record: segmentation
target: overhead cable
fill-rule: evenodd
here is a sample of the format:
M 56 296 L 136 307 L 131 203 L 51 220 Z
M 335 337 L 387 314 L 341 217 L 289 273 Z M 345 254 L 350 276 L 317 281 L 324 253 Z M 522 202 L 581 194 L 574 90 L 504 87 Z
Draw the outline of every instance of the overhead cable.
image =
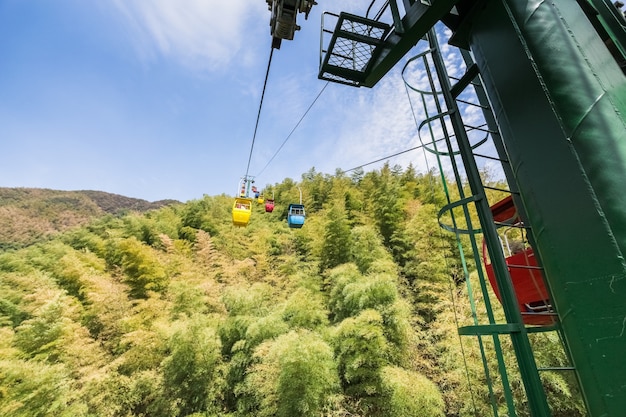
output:
M 423 143 L 415 147 L 404 150 L 378 159 L 352 168 L 347 170 L 342 170 L 341 173 L 347 173 L 364 167 L 370 165 L 392 158 L 403 154 L 412 151 L 423 148 L 428 144 L 439 142 L 444 140 L 446 138 L 442 138 L 425 144 Z
M 274 48 L 270 48 L 270 52 L 263 88 L 259 106 L 255 127 L 251 145 L 249 157 L 246 170 L 245 178 L 248 178 L 249 169 L 254 147 L 255 140 L 258 128 L 260 117 L 262 107 L 268 79 Z
M 326 84 L 322 88 L 313 101 L 309 106 L 302 116 L 288 135 L 274 154 L 269 160 L 265 166 L 260 170 L 256 177 L 259 177 L 270 164 L 278 154 L 286 143 L 290 138 L 305 117 L 319 98 L 329 84 L 327 81 Z

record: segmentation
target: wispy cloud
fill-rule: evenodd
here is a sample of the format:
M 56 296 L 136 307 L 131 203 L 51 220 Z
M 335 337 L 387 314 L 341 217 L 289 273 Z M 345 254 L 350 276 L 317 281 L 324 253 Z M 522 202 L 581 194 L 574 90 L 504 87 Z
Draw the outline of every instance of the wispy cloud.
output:
M 239 59 L 244 62 L 249 61 L 251 51 L 243 47 L 253 42 L 255 38 L 250 31 L 260 30 L 268 25 L 270 15 L 263 1 L 237 0 L 220 1 L 194 0 L 176 1 L 164 0 L 113 0 L 115 7 L 124 17 L 131 30 L 131 35 L 143 58 L 152 58 L 157 54 L 177 60 L 184 65 L 193 69 L 203 71 L 224 68 L 239 54 Z
M 440 140 L 445 136 L 442 124 L 445 121 L 447 131 L 452 137 L 453 146 L 456 150 L 454 134 L 448 118 L 434 121 L 418 130 L 416 125 L 446 109 L 440 98 L 441 109 L 436 107 L 432 94 L 425 94 L 426 110 L 419 93 L 414 91 L 407 92 L 400 74 L 401 63 L 372 89 L 360 89 L 348 91 L 349 87 L 340 86 L 332 89 L 332 98 L 326 97 L 327 101 L 333 103 L 335 110 L 327 113 L 325 122 L 332 125 L 333 140 L 330 148 L 322 149 L 321 153 L 328 156 L 320 166 L 331 172 L 333 167 L 340 167 L 346 169 L 400 153 L 409 149 L 425 145 L 430 149 L 434 149 L 431 140 Z M 411 162 L 420 172 L 438 166 L 435 155 L 422 149 L 419 149 L 388 158 L 390 163 L 406 166 Z M 471 144 L 476 144 L 485 138 L 485 132 L 471 127 L 482 126 L 484 121 L 480 107 L 461 105 L 464 122 L 469 126 L 468 133 Z M 448 38 L 444 35 L 440 45 L 450 76 L 458 77 L 463 74 L 465 67 L 458 53 L 444 42 Z M 411 86 L 423 91 L 432 90 L 420 59 L 408 65 L 406 75 Z M 428 48 L 425 43 L 420 43 L 403 61 Z M 450 169 L 450 160 L 445 156 L 442 161 L 444 171 Z M 445 142 L 438 142 L 437 147 L 440 151 L 445 150 Z M 493 154 L 493 150 L 481 148 L 482 153 Z M 476 102 L 476 98 L 469 98 L 471 102 Z M 365 168 L 371 169 L 382 163 Z M 436 80 L 436 89 L 441 90 Z M 479 161 L 480 166 L 486 161 Z

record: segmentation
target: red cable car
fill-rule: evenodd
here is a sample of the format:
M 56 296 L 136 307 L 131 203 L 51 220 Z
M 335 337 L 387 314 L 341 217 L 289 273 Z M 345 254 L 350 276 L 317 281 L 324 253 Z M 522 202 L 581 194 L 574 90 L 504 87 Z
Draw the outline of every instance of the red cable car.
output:
M 556 318 L 549 299 L 541 269 L 538 265 L 532 247 L 520 240 L 510 239 L 505 232 L 500 238 L 519 307 L 522 314 L 523 322 L 530 325 L 548 325 L 556 323 Z M 495 221 L 501 224 L 511 224 L 510 230 L 520 230 L 521 222 L 511 196 L 509 196 L 490 207 Z M 500 293 L 496 282 L 493 268 L 488 257 L 485 242 L 483 242 L 483 259 L 488 278 L 497 298 L 501 301 Z
M 265 202 L 265 212 L 273 212 L 274 206 L 274 200 L 272 199 L 266 199 Z

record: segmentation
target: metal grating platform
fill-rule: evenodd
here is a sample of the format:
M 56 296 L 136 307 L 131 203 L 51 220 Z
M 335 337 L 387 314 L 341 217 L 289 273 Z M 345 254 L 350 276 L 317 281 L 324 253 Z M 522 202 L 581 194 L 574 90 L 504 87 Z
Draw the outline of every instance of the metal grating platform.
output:
M 321 61 L 319 78 L 326 80 L 357 86 L 361 85 L 374 59 L 378 55 L 386 37 L 391 29 L 390 25 L 377 21 L 345 13 L 337 15 L 325 13 L 338 18 L 333 32 L 324 28 L 324 18 L 322 22 L 322 33 L 332 35 L 327 49 L 321 48 Z

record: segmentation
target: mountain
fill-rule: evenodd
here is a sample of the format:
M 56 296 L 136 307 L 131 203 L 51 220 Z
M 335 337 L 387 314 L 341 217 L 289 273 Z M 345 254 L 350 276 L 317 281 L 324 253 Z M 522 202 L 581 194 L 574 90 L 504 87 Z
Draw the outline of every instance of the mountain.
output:
M 152 202 L 99 191 L 66 191 L 32 188 L 0 188 L 0 248 L 15 248 L 22 247 L 47 238 L 56 233 L 87 223 L 91 220 L 108 214 L 117 215 L 130 211 L 144 212 L 179 202 L 172 200 L 167 200 Z

